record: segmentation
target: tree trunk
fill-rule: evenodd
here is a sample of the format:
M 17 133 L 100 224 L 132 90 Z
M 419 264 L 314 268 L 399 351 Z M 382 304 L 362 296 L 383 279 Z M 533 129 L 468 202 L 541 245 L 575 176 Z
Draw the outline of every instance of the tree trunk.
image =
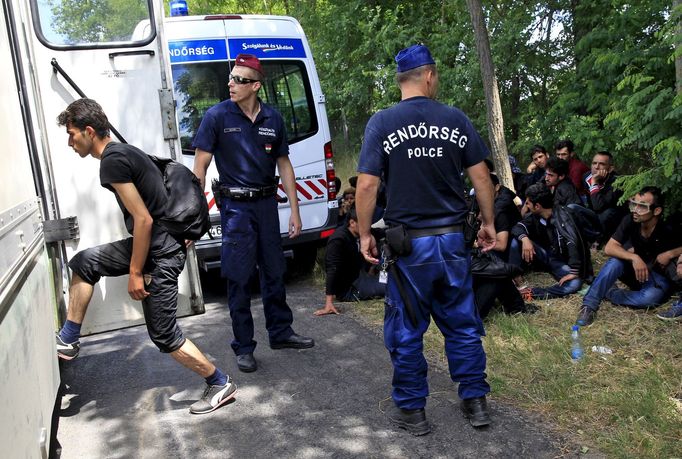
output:
M 484 21 L 481 0 L 467 0 L 467 4 L 470 14 L 475 34 L 476 46 L 480 62 L 481 73 L 486 100 L 488 129 L 495 169 L 502 185 L 514 191 L 513 180 L 504 133 L 504 127 L 499 92 L 492 59 L 487 29 Z
M 682 94 L 682 48 L 682 25 L 682 20 L 677 22 L 677 30 L 675 40 L 675 49 L 676 53 L 675 60 L 675 86 L 677 89 L 677 94 Z M 682 6 L 682 0 L 675 0 L 673 3 L 673 8 L 678 11 Z

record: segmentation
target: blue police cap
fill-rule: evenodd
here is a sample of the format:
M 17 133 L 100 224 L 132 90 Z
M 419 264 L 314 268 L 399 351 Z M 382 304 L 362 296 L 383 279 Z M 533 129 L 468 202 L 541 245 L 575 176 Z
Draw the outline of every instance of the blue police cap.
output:
M 394 57 L 397 64 L 397 72 L 401 73 L 421 66 L 435 64 L 435 62 L 432 57 L 428 48 L 422 44 L 416 44 L 402 50 Z

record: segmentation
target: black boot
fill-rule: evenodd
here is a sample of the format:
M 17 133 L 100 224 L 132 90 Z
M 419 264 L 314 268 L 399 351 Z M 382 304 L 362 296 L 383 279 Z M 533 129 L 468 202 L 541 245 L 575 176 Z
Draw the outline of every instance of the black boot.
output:
M 429 434 L 431 429 L 425 415 L 425 411 L 423 408 L 411 410 L 402 409 L 393 405 L 387 410 L 386 414 L 390 421 L 397 426 L 406 430 L 413 435 L 418 436 Z
M 463 400 L 461 404 L 461 408 L 464 414 L 469 420 L 472 426 L 477 427 L 481 427 L 489 425 L 491 421 L 487 405 L 486 396 Z

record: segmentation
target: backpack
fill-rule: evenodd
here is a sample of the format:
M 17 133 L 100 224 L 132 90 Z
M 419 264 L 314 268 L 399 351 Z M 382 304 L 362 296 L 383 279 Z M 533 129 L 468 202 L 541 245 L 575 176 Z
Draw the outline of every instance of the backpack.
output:
M 164 212 L 164 216 L 157 221 L 171 234 L 176 237 L 194 241 L 198 240 L 209 230 L 211 226 L 207 201 L 198 178 L 186 166 L 171 159 L 148 155 L 161 172 L 168 196 L 168 200 Z
M 577 226 L 583 238 L 587 244 L 591 244 L 601 239 L 604 230 L 597 214 L 589 208 L 574 204 L 569 204 L 567 207 L 572 215 Z

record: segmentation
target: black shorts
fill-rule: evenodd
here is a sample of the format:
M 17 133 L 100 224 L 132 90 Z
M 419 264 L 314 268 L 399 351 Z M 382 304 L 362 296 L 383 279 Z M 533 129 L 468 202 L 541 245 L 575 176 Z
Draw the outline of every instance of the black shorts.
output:
M 174 252 L 161 255 L 149 255 L 144 267 L 145 281 L 145 288 L 150 295 L 142 301 L 144 315 L 149 335 L 161 352 L 169 353 L 178 349 L 186 342 L 176 320 L 178 289 L 178 277 L 184 266 L 186 255 L 184 249 L 181 248 Z M 102 276 L 115 277 L 129 274 L 133 238 L 126 239 L 101 245 L 78 252 L 69 263 L 69 268 L 86 282 L 92 285 L 96 284 Z

